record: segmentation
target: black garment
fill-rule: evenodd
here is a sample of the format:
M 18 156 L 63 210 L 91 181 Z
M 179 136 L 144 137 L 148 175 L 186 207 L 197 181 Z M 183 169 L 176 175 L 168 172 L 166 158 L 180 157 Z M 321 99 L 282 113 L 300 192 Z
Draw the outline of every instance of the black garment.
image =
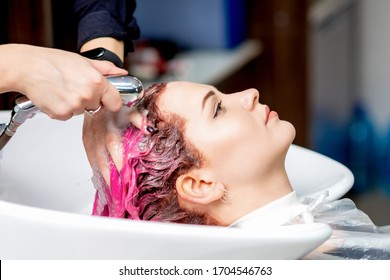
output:
M 136 6 L 135 0 L 74 0 L 74 11 L 78 25 L 78 51 L 84 43 L 92 39 L 102 37 L 112 37 L 124 41 L 125 47 L 125 56 L 129 52 L 134 50 L 133 43 L 132 41 L 139 38 L 140 34 L 139 27 L 133 14 L 135 10 Z

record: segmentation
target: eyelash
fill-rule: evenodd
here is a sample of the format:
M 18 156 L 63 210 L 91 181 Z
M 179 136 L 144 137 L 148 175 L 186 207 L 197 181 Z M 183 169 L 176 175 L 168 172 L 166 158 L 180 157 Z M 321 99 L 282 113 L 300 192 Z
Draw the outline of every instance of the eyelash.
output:
M 222 112 L 223 107 L 222 106 L 222 101 L 218 102 L 213 118 L 216 118 L 219 114 L 221 110 Z

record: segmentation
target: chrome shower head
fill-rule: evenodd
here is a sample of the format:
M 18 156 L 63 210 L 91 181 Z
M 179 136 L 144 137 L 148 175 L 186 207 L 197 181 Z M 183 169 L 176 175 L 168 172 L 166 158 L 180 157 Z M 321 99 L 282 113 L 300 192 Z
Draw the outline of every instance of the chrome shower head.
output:
M 36 113 L 40 111 L 27 97 L 23 95 L 19 95 L 15 100 L 15 105 L 13 110 L 11 114 L 11 118 L 9 124 L 0 124 L 0 151 L 7 144 L 10 139 L 15 133 L 18 127 L 28 119 L 34 117 Z M 129 75 L 122 76 L 110 76 L 106 79 L 115 86 L 118 90 L 122 98 L 123 106 L 129 107 L 136 106 L 142 99 L 144 95 L 144 89 L 143 85 L 139 79 L 133 76 Z
M 122 100 L 124 106 L 130 107 L 134 106 L 139 103 L 142 99 L 144 95 L 144 87 L 141 81 L 137 78 L 133 76 L 129 75 L 123 76 L 110 76 L 106 79 L 115 86 L 120 93 Z

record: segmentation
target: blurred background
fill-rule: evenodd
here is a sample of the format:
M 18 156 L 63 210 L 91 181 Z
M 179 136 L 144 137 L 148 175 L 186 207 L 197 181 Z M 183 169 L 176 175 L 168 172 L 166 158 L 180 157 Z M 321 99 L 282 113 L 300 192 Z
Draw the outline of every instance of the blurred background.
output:
M 213 84 L 223 92 L 232 92 L 252 87 L 259 89 L 261 102 L 266 103 L 284 119 L 291 121 L 297 129 L 297 136 L 294 143 L 322 153 L 348 166 L 354 174 L 356 182 L 352 189 L 346 196 L 352 198 L 360 209 L 366 212 L 377 225 L 390 224 L 390 109 L 390 54 L 389 17 L 390 1 L 385 0 L 186 0 L 138 0 L 135 14 L 141 29 L 141 39 L 135 42 L 135 53 L 126 56 L 126 68 L 148 84 L 158 81 L 173 79 L 185 79 Z M 77 30 L 72 14 L 72 1 L 48 0 L 0 0 L 0 43 L 24 43 L 76 51 Z M 11 109 L 13 105 L 13 93 L 0 95 L 0 110 Z

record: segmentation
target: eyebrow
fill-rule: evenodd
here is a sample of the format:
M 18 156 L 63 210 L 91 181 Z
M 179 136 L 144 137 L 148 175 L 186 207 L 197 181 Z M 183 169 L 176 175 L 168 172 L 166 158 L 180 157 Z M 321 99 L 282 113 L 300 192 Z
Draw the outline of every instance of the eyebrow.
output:
M 202 112 L 208 99 L 210 99 L 210 97 L 215 96 L 216 93 L 214 91 L 210 90 L 207 94 L 206 93 L 202 101 Z

